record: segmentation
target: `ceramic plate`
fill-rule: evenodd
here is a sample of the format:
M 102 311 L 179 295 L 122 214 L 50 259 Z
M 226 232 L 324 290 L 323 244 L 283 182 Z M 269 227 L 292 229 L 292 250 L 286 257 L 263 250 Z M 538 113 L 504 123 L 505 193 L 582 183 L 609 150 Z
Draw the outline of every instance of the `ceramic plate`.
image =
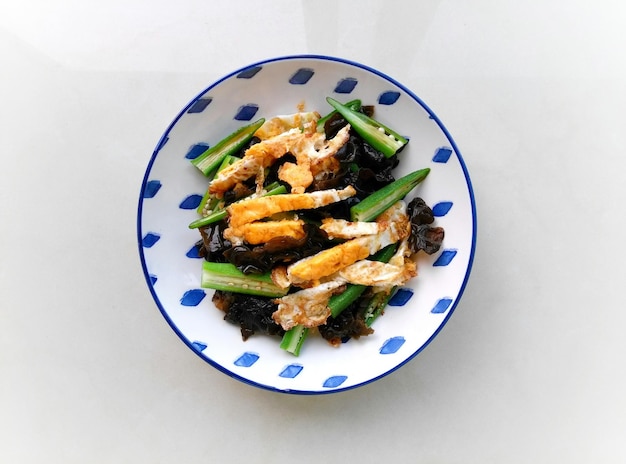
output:
M 247 66 L 224 77 L 193 98 L 175 118 L 158 143 L 148 164 L 140 194 L 137 225 L 140 259 L 149 289 L 163 316 L 185 344 L 200 357 L 229 376 L 258 387 L 282 392 L 315 394 L 335 392 L 355 388 L 385 376 L 411 360 L 433 339 L 449 318 L 458 303 L 469 276 L 475 247 L 476 229 L 475 205 L 470 179 L 461 155 L 450 135 L 436 115 L 411 91 L 390 77 L 370 67 L 342 59 L 323 56 L 291 56 L 272 59 Z M 299 358 L 279 349 L 280 338 L 256 335 L 243 342 L 239 328 L 224 321 L 222 313 L 211 302 L 213 291 L 200 288 L 201 262 L 194 245 L 200 238 L 198 231 L 187 227 L 197 216 L 196 208 L 208 184 L 207 180 L 189 161 L 242 125 L 259 118 L 297 112 L 299 104 L 326 115 L 331 109 L 326 100 L 327 95 L 343 102 L 358 98 L 365 104 L 375 104 L 376 118 L 411 140 L 402 153 L 395 177 L 429 166 L 431 173 L 408 197 L 420 196 L 433 208 L 436 224 L 446 230 L 444 245 L 434 256 L 422 255 L 418 262 L 419 275 L 398 291 L 385 312 L 374 324 L 375 334 L 332 347 L 319 337 L 308 337 Z

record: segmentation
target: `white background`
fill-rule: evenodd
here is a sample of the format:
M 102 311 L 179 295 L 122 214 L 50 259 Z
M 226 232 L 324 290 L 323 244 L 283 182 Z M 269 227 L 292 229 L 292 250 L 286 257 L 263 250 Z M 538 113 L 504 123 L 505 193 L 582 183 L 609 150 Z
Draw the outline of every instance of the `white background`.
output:
M 0 463 L 360 462 L 497 463 L 626 463 L 625 276 L 624 270 L 626 99 L 626 8 L 623 1 L 472 1 L 272 1 L 2 0 L 0 8 Z M 185 104 L 214 80 L 249 63 L 283 54 L 324 53 L 371 65 L 412 89 L 436 112 L 455 139 L 470 171 L 477 201 L 479 234 L 473 271 L 464 296 L 443 332 L 416 358 L 391 376 L 355 390 L 332 395 L 305 397 L 266 392 L 231 379 L 196 357 L 169 328 L 150 297 L 140 266 L 136 241 L 136 208 L 145 167 L 163 131 Z

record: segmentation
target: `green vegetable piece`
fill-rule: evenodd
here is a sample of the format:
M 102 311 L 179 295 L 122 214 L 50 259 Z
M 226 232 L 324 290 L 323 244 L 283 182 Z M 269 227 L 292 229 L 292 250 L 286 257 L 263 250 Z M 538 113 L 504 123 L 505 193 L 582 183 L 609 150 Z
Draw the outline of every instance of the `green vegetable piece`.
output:
M 228 214 L 225 209 L 221 209 L 212 213 L 207 216 L 197 219 L 189 224 L 188 227 L 191 229 L 201 228 L 209 225 L 223 220 L 227 218 Z
M 430 171 L 430 168 L 425 168 L 413 172 L 389 184 L 368 196 L 362 201 L 351 207 L 350 212 L 352 221 L 372 221 L 395 203 L 403 198 L 414 188 L 426 178 Z
M 331 316 L 336 317 L 345 309 L 360 297 L 367 288 L 365 285 L 349 284 L 345 290 L 342 293 L 331 296 L 328 305 L 331 311 Z
M 309 329 L 303 326 L 299 325 L 285 332 L 280 345 L 280 348 L 296 356 L 299 356 L 302 345 L 308 334 Z
M 264 123 L 266 119 L 263 118 L 240 128 L 213 146 L 209 148 L 190 162 L 208 177 L 222 162 L 226 156 L 235 154 L 250 141 L 254 134 Z
M 375 320 L 382 314 L 388 303 L 391 298 L 396 291 L 396 287 L 394 287 L 388 292 L 383 291 L 375 294 L 370 300 L 368 304 L 364 313 L 364 317 L 365 323 L 367 327 L 371 327 Z
M 337 114 L 337 110 L 333 110 L 328 114 L 318 120 L 317 125 L 317 132 L 324 132 L 325 125 L 328 120 L 336 114 Z M 356 99 L 348 102 L 344 105 L 354 111 L 360 111 L 362 103 L 360 99 Z
M 401 150 L 408 142 L 408 140 L 388 127 L 364 114 L 353 110 L 328 96 L 326 101 L 337 110 L 363 139 L 374 148 L 384 154 L 384 156 L 389 158 Z
M 222 209 L 212 213 L 208 216 L 197 219 L 190 223 L 188 227 L 192 229 L 200 228 L 225 219 L 228 215 L 226 209 Z M 278 186 L 274 187 L 266 192 L 263 196 L 269 196 L 283 194 L 287 193 L 286 187 L 278 183 Z M 273 187 L 276 184 L 272 184 Z
M 216 263 L 207 261 L 203 261 L 201 280 L 201 287 L 204 288 L 261 296 L 274 297 L 280 297 L 285 295 L 289 290 L 281 288 L 274 284 L 269 273 L 259 275 L 245 274 L 238 269 L 232 263 Z

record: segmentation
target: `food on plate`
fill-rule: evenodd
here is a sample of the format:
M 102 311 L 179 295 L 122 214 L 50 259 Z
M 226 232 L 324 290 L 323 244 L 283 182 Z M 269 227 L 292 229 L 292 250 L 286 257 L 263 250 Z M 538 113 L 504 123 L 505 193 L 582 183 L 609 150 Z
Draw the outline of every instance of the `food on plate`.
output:
M 281 336 L 281 348 L 298 355 L 305 339 L 312 330 L 336 346 L 350 338 L 365 336 L 373 332 L 372 324 L 381 314 L 395 290 L 417 275 L 416 253 L 437 253 L 444 238 L 444 229 L 433 225 L 434 216 L 428 205 L 419 197 L 406 201 L 407 196 L 431 171 L 425 168 L 396 179 L 392 171 L 400 161 L 399 154 L 408 143 L 407 139 L 375 119 L 373 106 L 364 106 L 359 99 L 343 104 L 331 98 L 326 98 L 333 110 L 324 117 L 311 111 L 258 120 L 239 129 L 191 162 L 211 180 L 197 212 L 201 215 L 188 226 L 199 230 L 201 237 L 197 245 L 203 258 L 201 286 L 215 290 L 213 301 L 225 314 L 225 320 L 240 326 L 244 340 L 256 333 Z

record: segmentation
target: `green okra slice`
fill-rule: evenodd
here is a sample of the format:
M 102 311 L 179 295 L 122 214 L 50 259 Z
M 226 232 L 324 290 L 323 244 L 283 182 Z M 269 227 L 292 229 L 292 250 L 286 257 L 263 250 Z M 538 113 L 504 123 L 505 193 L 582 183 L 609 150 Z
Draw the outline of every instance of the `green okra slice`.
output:
M 226 156 L 235 154 L 248 143 L 255 133 L 264 123 L 266 119 L 262 118 L 254 122 L 238 129 L 215 145 L 209 148 L 190 162 L 207 176 L 211 175 L 218 167 L 222 162 Z
M 397 288 L 398 287 L 393 287 L 389 292 L 383 291 L 377 293 L 373 295 L 368 304 L 365 310 L 364 315 L 364 320 L 367 327 L 371 327 L 374 322 L 383 312 L 392 296 L 393 296 Z
M 354 110 L 328 96 L 326 101 L 341 114 L 344 118 L 361 137 L 370 145 L 388 158 L 399 152 L 408 143 L 407 139 L 378 121 L 364 114 Z
M 284 334 L 280 344 L 280 348 L 296 356 L 299 356 L 301 348 L 305 339 L 306 339 L 309 331 L 309 329 L 301 325 L 298 325 L 289 330 Z
M 317 123 L 317 132 L 324 132 L 325 125 L 328 120 L 336 114 L 338 113 L 337 110 L 333 110 L 325 116 L 319 119 Z M 354 111 L 360 111 L 362 103 L 360 99 L 355 99 L 345 103 L 345 106 L 349 108 Z
M 203 261 L 201 280 L 201 287 L 231 292 L 270 297 L 280 297 L 285 295 L 289 289 L 282 288 L 273 283 L 270 273 L 260 274 L 244 274 L 237 267 L 230 263 L 216 263 L 207 261 Z
M 430 168 L 425 168 L 413 172 L 389 184 L 368 196 L 360 202 L 350 208 L 350 212 L 352 221 L 371 221 L 381 214 L 398 201 L 402 199 L 414 188 L 426 178 L 430 171 Z

